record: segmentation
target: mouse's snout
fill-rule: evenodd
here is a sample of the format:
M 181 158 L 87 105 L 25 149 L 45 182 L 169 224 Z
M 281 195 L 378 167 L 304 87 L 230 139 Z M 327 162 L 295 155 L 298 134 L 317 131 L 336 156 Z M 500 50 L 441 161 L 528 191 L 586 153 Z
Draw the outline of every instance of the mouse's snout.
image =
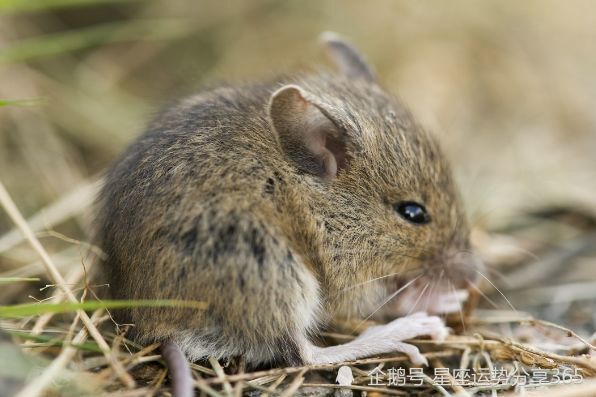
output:
M 457 289 L 466 289 L 470 288 L 470 284 L 476 284 L 484 266 L 482 261 L 475 252 L 468 250 L 454 250 L 446 253 L 435 261 L 432 271 L 439 275 L 443 273 L 445 278 L 451 285 Z

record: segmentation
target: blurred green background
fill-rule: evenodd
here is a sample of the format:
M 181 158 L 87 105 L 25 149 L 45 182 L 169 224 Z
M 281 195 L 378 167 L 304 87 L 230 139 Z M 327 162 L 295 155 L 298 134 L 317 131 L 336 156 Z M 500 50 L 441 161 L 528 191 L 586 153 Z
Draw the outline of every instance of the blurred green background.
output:
M 402 99 L 424 125 L 439 137 L 452 161 L 474 224 L 484 230 L 504 228 L 522 212 L 551 204 L 585 208 L 593 212 L 596 205 L 596 3 L 589 1 L 328 1 L 289 1 L 267 0 L 236 1 L 128 0 L 0 0 L 0 100 L 0 178 L 26 216 L 38 214 L 33 223 L 41 230 L 46 226 L 86 241 L 92 192 L 87 187 L 132 138 L 141 133 L 148 118 L 164 103 L 218 81 L 243 82 L 280 73 L 330 67 L 317 39 L 321 31 L 332 30 L 349 37 L 377 69 L 383 85 Z M 28 263 L 36 257 L 28 251 L 13 251 L 0 264 L 4 270 Z M 0 253 L 15 245 L 6 234 L 13 228 L 6 216 L 0 212 Z M 43 241 L 51 251 L 55 238 Z

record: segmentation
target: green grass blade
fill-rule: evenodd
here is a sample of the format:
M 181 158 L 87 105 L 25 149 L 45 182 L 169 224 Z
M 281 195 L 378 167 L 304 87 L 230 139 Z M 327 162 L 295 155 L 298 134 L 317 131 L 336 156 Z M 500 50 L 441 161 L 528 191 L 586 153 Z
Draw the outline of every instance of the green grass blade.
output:
M 193 30 L 188 21 L 179 19 L 141 19 L 115 22 L 96 25 L 87 28 L 75 29 L 57 33 L 43 35 L 15 42 L 6 48 L 0 51 L 0 63 L 23 62 L 57 55 L 108 43 L 132 40 L 164 40 L 182 36 Z
M 0 285 L 7 284 L 11 284 L 19 282 L 36 282 L 41 280 L 38 278 L 31 278 L 11 277 L 0 277 Z
M 91 6 L 113 3 L 124 3 L 134 1 L 132 0 L 0 0 L 0 14 L 9 14 L 21 12 L 43 11 L 60 8 L 67 8 Z
M 91 342 L 87 342 L 80 344 L 65 343 L 65 341 L 48 335 L 35 335 L 25 332 L 21 331 L 7 330 L 2 331 L 10 335 L 16 336 L 20 338 L 30 340 L 35 342 L 47 344 L 49 346 L 57 346 L 61 347 L 65 345 L 73 346 L 78 349 L 94 352 L 101 353 L 103 352 L 96 343 Z
M 48 313 L 60 313 L 73 312 L 79 310 L 96 310 L 101 308 L 114 309 L 136 307 L 178 307 L 201 310 L 205 310 L 208 306 L 205 302 L 191 301 L 169 300 L 107 300 L 105 301 L 91 301 L 76 303 L 41 303 L 23 304 L 7 306 L 0 306 L 0 318 L 8 318 L 23 317 Z
M 9 106 L 32 106 L 36 105 L 41 104 L 45 102 L 46 98 L 40 97 L 36 97 L 34 98 L 30 98 L 11 100 L 0 99 L 0 107 Z

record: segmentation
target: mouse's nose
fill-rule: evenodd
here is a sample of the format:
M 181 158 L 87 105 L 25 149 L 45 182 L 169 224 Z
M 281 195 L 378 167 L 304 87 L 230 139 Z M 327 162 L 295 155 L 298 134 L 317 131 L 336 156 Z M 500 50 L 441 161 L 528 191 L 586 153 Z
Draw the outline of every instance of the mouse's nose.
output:
M 472 251 L 456 251 L 448 254 L 445 263 L 445 272 L 447 277 L 456 288 L 461 289 L 466 289 L 470 287 L 470 284 L 475 284 L 477 283 L 484 268 L 484 265 L 482 261 L 476 253 Z

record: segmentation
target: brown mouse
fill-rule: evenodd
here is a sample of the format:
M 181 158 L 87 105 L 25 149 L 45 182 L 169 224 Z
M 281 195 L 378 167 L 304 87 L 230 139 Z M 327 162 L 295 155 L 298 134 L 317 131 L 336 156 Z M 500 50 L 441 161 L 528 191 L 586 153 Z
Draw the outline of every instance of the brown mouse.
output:
M 433 137 L 416 123 L 405 107 L 380 87 L 372 70 L 353 47 L 333 33 L 322 36 L 341 72 L 283 78 L 261 84 L 221 86 L 186 98 L 159 114 L 140 138 L 130 146 L 108 171 L 98 202 L 98 242 L 107 254 L 105 269 L 114 299 L 171 299 L 207 302 L 206 311 L 175 307 L 131 308 L 120 313 L 121 320 L 135 325 L 132 336 L 141 343 L 164 342 L 164 353 L 174 373 L 175 394 L 190 393 L 190 374 L 180 352 L 192 361 L 211 356 L 219 359 L 242 356 L 250 366 L 265 363 L 290 364 L 339 362 L 394 351 L 406 352 L 417 366 L 426 362 L 416 347 L 402 341 L 422 334 L 442 339 L 448 332 L 440 318 L 419 312 L 367 330 L 353 341 L 339 346 L 319 347 L 311 342 L 319 327 L 336 316 L 365 318 L 404 291 L 405 312 L 426 309 L 430 312 L 455 310 L 463 297 L 459 291 L 475 278 L 477 263 L 471 254 L 466 219 L 447 160 Z

